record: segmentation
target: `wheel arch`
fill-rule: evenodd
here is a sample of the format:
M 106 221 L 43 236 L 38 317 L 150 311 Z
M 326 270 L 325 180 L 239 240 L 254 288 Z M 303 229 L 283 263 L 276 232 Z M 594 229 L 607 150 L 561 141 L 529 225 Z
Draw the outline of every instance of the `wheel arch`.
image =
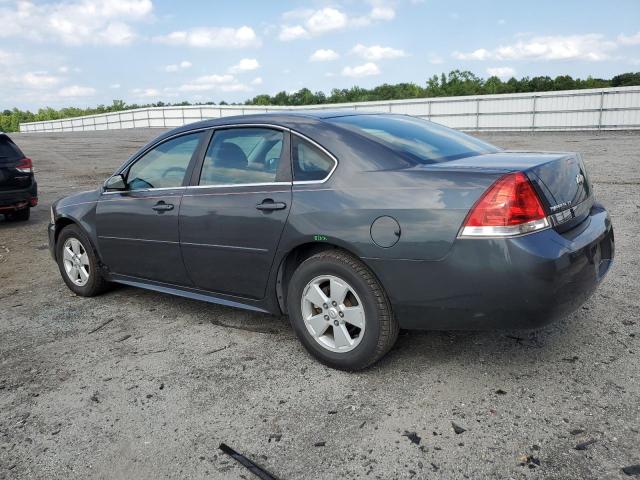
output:
M 298 245 L 290 250 L 283 258 L 278 268 L 276 280 L 276 293 L 278 305 L 283 314 L 288 314 L 287 301 L 287 295 L 289 280 L 298 266 L 304 261 L 310 257 L 318 253 L 329 250 L 336 250 L 344 252 L 358 259 L 366 265 L 365 261 L 353 251 L 346 247 L 329 242 L 306 242 Z M 372 272 L 371 268 L 367 265 Z
M 83 226 L 81 222 L 72 217 L 64 215 L 60 215 L 56 220 L 55 225 L 56 226 L 54 239 L 55 239 L 55 251 L 57 256 L 57 252 L 58 240 L 60 235 L 63 229 L 71 225 L 78 227 L 84 234 L 87 238 L 90 243 L 90 245 L 96 255 L 100 266 L 102 266 L 102 260 L 98 249 L 90 233 Z

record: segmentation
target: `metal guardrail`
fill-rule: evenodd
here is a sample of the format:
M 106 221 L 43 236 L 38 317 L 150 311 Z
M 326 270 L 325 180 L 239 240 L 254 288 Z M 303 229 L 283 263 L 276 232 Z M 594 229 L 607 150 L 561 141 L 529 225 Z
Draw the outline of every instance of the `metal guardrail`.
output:
M 357 111 L 384 111 L 394 113 L 404 113 L 427 119 L 462 130 L 473 131 L 502 131 L 581 130 L 640 129 L 640 87 L 621 87 L 616 88 L 531 93 L 453 97 L 441 97 L 388 101 L 316 105 L 300 107 L 220 106 L 209 105 L 195 106 L 146 108 L 64 119 L 20 124 L 20 132 L 51 132 L 84 131 L 136 128 L 170 128 L 201 120 L 234 115 L 304 109 L 353 109 Z

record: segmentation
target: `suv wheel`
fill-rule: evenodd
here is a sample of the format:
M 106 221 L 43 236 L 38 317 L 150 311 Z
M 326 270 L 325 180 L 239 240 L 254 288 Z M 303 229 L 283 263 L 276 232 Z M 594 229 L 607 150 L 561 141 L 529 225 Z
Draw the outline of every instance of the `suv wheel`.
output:
M 293 274 L 289 285 L 287 303 L 291 322 L 298 337 L 307 350 L 325 365 L 342 370 L 360 370 L 372 365 L 390 350 L 398 337 L 398 326 L 383 288 L 370 270 L 359 260 L 341 251 L 331 250 L 318 253 L 302 262 Z
M 77 295 L 89 297 L 94 296 L 105 290 L 107 283 L 103 278 L 100 272 L 97 257 L 88 239 L 82 230 L 75 225 L 69 225 L 62 230 L 56 244 L 56 256 L 60 272 L 67 286 Z
M 30 209 L 31 208 L 27 207 L 20 210 L 6 214 L 6 219 L 10 221 L 25 221 L 29 220 L 30 216 Z

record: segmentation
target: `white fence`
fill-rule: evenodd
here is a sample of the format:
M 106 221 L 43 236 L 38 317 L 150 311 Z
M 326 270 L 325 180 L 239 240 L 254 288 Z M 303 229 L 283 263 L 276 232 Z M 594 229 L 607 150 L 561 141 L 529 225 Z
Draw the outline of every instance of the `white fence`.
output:
M 523 131 L 627 129 L 640 129 L 640 87 L 620 87 L 614 88 L 515 94 L 427 98 L 404 100 L 333 104 L 298 107 L 214 106 L 154 107 L 66 119 L 20 124 L 20 132 L 58 132 L 140 128 L 171 128 L 201 120 L 236 115 L 300 109 L 353 109 L 359 111 L 378 111 L 407 114 L 431 120 L 457 129 L 471 131 L 487 131 L 506 130 Z

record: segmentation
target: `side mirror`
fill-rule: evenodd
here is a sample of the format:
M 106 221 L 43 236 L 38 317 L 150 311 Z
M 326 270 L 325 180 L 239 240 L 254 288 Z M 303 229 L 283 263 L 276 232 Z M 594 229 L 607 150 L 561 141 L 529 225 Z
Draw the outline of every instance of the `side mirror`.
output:
M 121 191 L 127 189 L 126 183 L 124 177 L 120 174 L 116 174 L 111 177 L 105 181 L 104 186 L 104 191 Z

